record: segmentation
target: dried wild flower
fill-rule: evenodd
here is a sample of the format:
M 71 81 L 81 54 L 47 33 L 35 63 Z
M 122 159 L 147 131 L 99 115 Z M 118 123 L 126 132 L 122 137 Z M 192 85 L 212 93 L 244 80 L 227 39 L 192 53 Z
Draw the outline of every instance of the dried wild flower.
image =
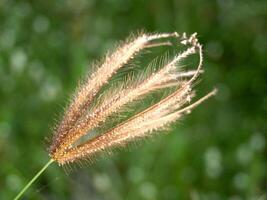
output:
M 85 159 L 94 157 L 98 153 L 104 151 L 108 151 L 113 148 L 123 146 L 129 142 L 151 135 L 153 131 L 164 128 L 167 125 L 179 119 L 187 112 L 209 97 L 215 94 L 215 90 L 193 104 L 183 107 L 190 101 L 193 96 L 192 85 L 201 72 L 202 62 L 202 47 L 199 43 L 195 34 L 188 37 L 184 33 L 181 37 L 176 33 L 159 34 L 149 35 L 143 34 L 136 38 L 129 41 L 122 45 L 113 53 L 107 55 L 99 68 L 87 78 L 84 84 L 81 85 L 69 106 L 66 110 L 65 114 L 61 122 L 56 129 L 54 135 L 50 149 L 50 157 L 61 165 L 75 161 L 79 159 Z M 177 55 L 158 70 L 145 77 L 129 83 L 104 95 L 104 99 L 96 105 L 92 106 L 94 99 L 102 88 L 116 72 L 132 59 L 139 52 L 144 49 L 164 45 L 169 45 L 169 42 L 163 42 L 160 40 L 171 37 L 179 39 L 181 44 L 188 47 L 185 51 Z M 87 141 L 77 144 L 77 141 L 98 127 L 103 125 L 106 119 L 113 114 L 121 111 L 129 103 L 139 99 L 152 92 L 166 87 L 176 87 L 176 91 L 150 107 L 119 124 L 113 128 Z M 179 63 L 188 56 L 197 53 L 199 56 L 199 63 L 196 70 L 184 72 L 179 68 Z
M 191 99 L 194 95 L 192 88 L 196 80 L 202 71 L 202 47 L 199 43 L 195 34 L 188 37 L 185 33 L 180 36 L 176 33 L 166 33 L 162 34 L 142 34 L 135 38 L 129 40 L 116 49 L 113 53 L 109 53 L 103 61 L 78 89 L 67 109 L 63 118 L 55 130 L 49 152 L 51 159 L 28 183 L 18 194 L 14 199 L 18 200 L 30 186 L 42 173 L 49 165 L 55 161 L 60 165 L 62 165 L 83 159 L 93 159 L 98 153 L 105 152 L 110 152 L 114 147 L 124 147 L 127 143 L 150 136 L 158 130 L 160 130 L 179 119 L 184 115 L 211 96 L 215 94 L 217 90 L 214 90 L 205 96 L 195 102 L 190 104 Z M 186 47 L 186 50 L 178 54 L 170 60 L 163 62 L 150 73 L 142 75 L 135 80 L 129 76 L 126 81 L 118 87 L 103 94 L 102 89 L 118 71 L 121 68 L 131 61 L 139 52 L 145 49 L 166 45 L 172 45 L 169 41 L 162 41 L 171 38 L 175 38 L 182 45 Z M 121 112 L 131 103 L 141 99 L 151 93 L 165 88 L 174 88 L 173 92 L 158 102 L 109 129 L 96 136 L 93 135 L 93 131 L 102 127 L 112 118 Z M 196 70 L 186 71 L 181 70 L 181 61 L 193 54 L 198 54 L 199 60 Z M 89 135 L 91 139 L 82 140 Z

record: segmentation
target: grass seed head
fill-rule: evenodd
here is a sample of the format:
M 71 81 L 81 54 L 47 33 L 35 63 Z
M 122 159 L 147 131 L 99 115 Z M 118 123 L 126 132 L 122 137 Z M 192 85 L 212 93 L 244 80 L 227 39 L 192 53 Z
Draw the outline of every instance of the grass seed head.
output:
M 160 130 L 179 119 L 209 97 L 215 94 L 215 90 L 195 102 L 190 104 L 192 97 L 194 96 L 193 85 L 195 81 L 203 71 L 202 66 L 203 59 L 202 48 L 198 41 L 195 33 L 188 37 L 185 33 L 181 35 L 174 33 L 164 33 L 162 34 L 142 34 L 135 38 L 128 40 L 117 48 L 113 53 L 109 53 L 102 62 L 77 90 L 62 119 L 55 131 L 49 151 L 51 158 L 62 165 L 68 163 L 81 159 L 92 158 L 97 154 L 105 151 L 109 151 L 116 147 L 122 147 L 130 142 L 150 136 L 158 130 Z M 160 66 L 157 66 L 158 70 L 152 72 L 144 75 L 139 78 L 122 83 L 120 87 L 113 89 L 104 94 L 102 100 L 93 105 L 103 86 L 107 85 L 112 77 L 123 67 L 128 63 L 141 51 L 145 49 L 172 44 L 168 41 L 161 41 L 173 38 L 188 49 L 178 54 Z M 128 105 L 133 102 L 141 99 L 153 92 L 169 87 L 176 88 L 173 92 L 161 100 L 113 127 L 96 136 L 81 142 L 79 142 L 84 136 L 89 135 L 96 129 L 104 125 L 107 119 L 122 111 Z M 198 65 L 195 70 L 187 71 L 181 70 L 180 63 L 189 56 L 197 53 L 199 58 Z

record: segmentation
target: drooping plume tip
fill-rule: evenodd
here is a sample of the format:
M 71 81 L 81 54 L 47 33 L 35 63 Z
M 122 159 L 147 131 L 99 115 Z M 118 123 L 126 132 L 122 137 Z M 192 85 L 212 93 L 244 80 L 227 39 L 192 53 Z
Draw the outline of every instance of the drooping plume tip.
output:
M 81 159 L 90 158 L 97 154 L 107 150 L 111 150 L 115 147 L 121 147 L 132 141 L 152 135 L 156 131 L 163 128 L 180 119 L 183 115 L 191 110 L 210 97 L 216 94 L 216 89 L 206 95 L 193 103 L 189 104 L 194 95 L 193 84 L 200 74 L 204 72 L 202 68 L 203 60 L 202 46 L 199 42 L 195 33 L 189 36 L 184 33 L 180 35 L 174 31 L 174 33 L 152 34 L 142 34 L 135 38 L 128 41 L 117 48 L 113 53 L 109 53 L 100 65 L 77 90 L 62 119 L 55 131 L 49 152 L 52 159 L 62 165 L 68 163 Z M 157 66 L 157 70 L 150 73 L 143 78 L 127 82 L 124 87 L 120 87 L 104 94 L 102 100 L 94 106 L 92 106 L 102 87 L 109 83 L 110 79 L 139 53 L 144 49 L 167 45 L 171 45 L 170 41 L 165 40 L 169 38 L 175 38 L 182 45 L 186 45 L 186 50 L 179 53 L 161 66 Z M 142 99 L 151 93 L 171 87 L 177 89 L 169 95 L 153 105 L 127 119 L 108 130 L 98 135 L 79 143 L 80 139 L 101 126 L 103 126 L 109 117 L 120 113 L 125 107 L 131 103 Z M 179 67 L 181 62 L 189 56 L 194 54 L 198 56 L 198 63 L 195 70 L 184 71 Z

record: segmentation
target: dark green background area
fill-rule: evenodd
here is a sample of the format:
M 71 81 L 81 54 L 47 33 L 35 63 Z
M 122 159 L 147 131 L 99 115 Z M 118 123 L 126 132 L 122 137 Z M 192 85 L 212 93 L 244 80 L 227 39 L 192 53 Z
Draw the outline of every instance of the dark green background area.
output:
M 45 139 L 51 135 L 51 129 L 61 114 L 70 94 L 74 89 L 79 79 L 84 76 L 93 60 L 101 58 L 117 41 L 125 39 L 130 33 L 142 30 L 149 32 L 198 32 L 199 39 L 204 46 L 204 67 L 205 71 L 197 88 L 197 93 L 199 97 L 216 86 L 219 91 L 218 95 L 204 103 L 181 121 L 172 126 L 168 134 L 161 135 L 137 145 L 115 153 L 114 156 L 101 158 L 92 165 L 74 169 L 68 174 L 54 163 L 25 194 L 24 199 L 47 199 L 56 200 L 60 199 L 131 200 L 142 199 L 146 200 L 163 199 L 169 200 L 180 199 L 227 199 L 231 200 L 252 199 L 267 200 L 267 146 L 266 142 L 267 84 L 267 0 L 261 0 L 194 0 L 93 0 L 20 1 L 8 0 L 0 0 L 0 199 L 11 199 L 25 184 L 49 159 L 46 149 L 48 144 Z

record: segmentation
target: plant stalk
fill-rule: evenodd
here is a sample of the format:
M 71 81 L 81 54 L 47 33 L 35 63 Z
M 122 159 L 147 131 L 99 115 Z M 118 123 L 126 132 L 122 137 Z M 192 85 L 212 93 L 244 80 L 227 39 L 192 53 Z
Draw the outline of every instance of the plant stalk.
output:
M 14 199 L 14 200 L 18 200 L 25 192 L 32 184 L 46 169 L 50 164 L 54 162 L 54 160 L 52 159 L 48 161 L 42 169 L 38 172 L 36 174 L 27 184 L 17 195 Z

